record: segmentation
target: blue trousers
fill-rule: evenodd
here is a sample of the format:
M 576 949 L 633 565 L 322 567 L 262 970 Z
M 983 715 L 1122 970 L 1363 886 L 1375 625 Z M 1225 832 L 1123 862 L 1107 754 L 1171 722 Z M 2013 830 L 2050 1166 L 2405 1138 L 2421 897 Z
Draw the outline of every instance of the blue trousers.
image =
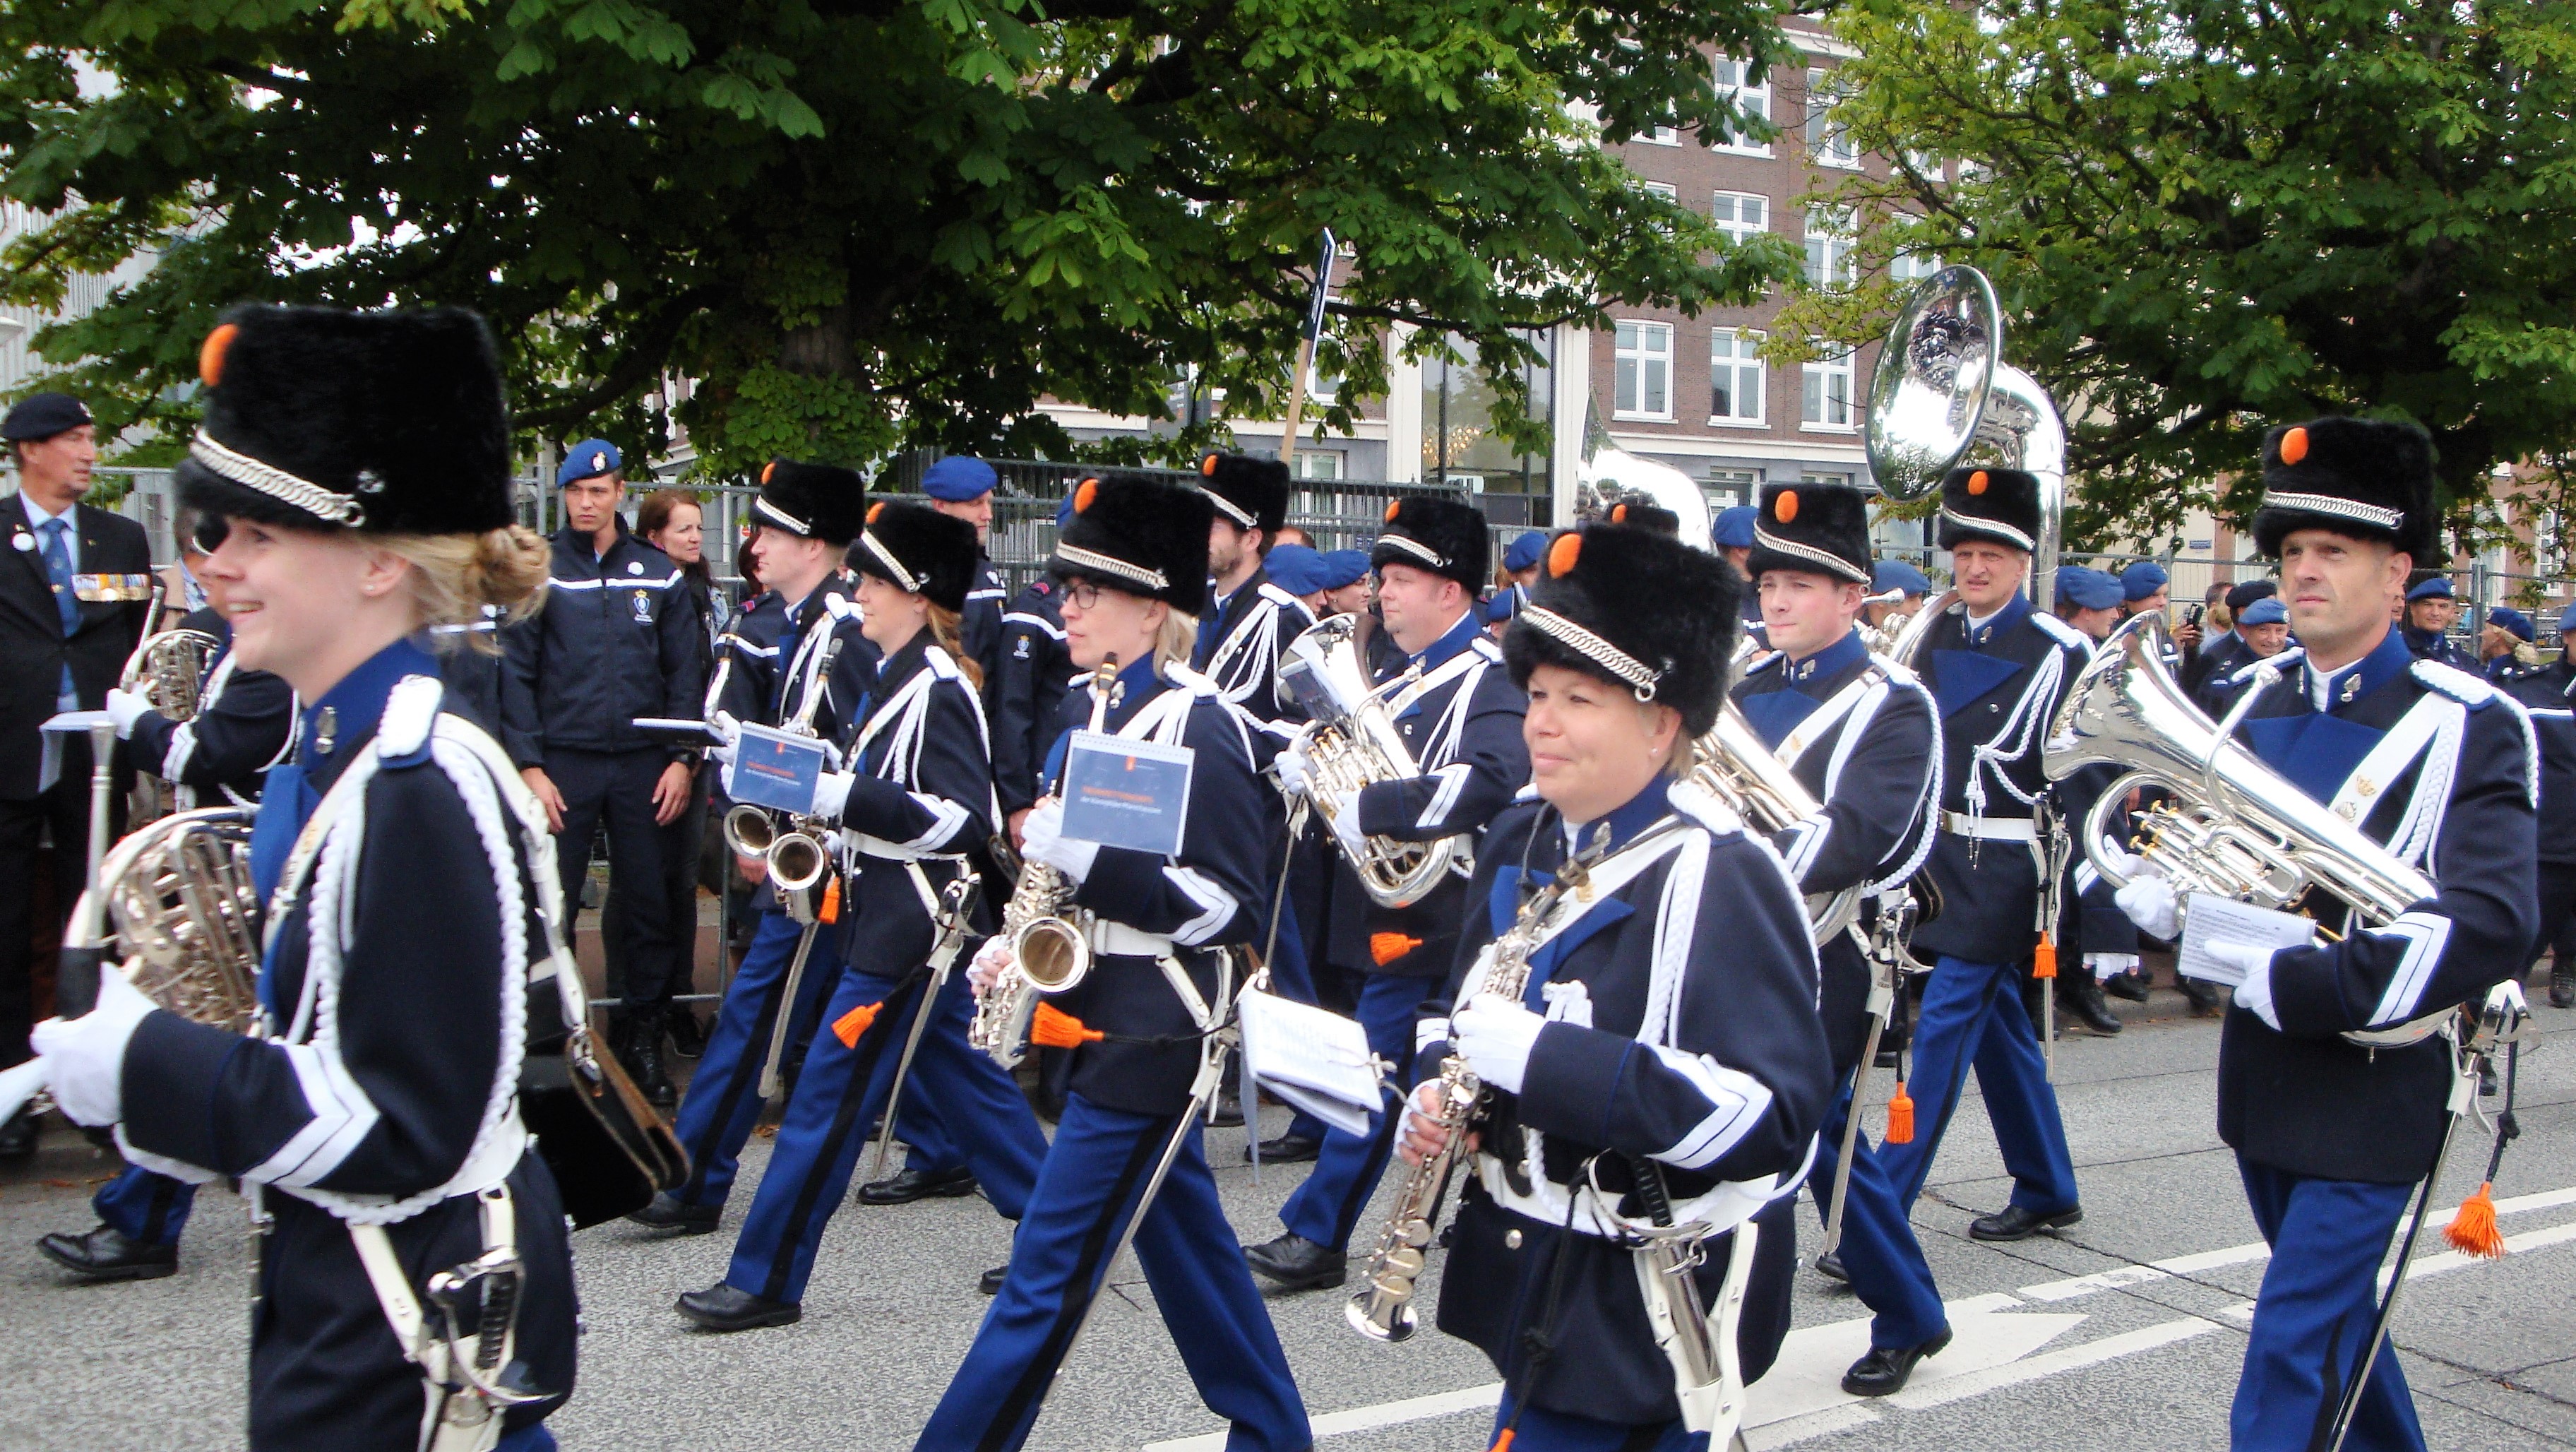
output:
M 1073 1093 L 1013 1244 L 1009 1273 L 951 1384 L 916 1442 L 917 1452 L 970 1448 L 1007 1452 L 1023 1445 L 1084 1312 L 1101 1287 L 1109 1255 L 1176 1124 L 1173 1117 L 1141 1115 L 1099 1106 Z M 1299 1452 L 1312 1444 L 1311 1429 L 1279 1341 L 1215 1190 L 1199 1130 L 1193 1127 L 1135 1239 L 1136 1252 L 1171 1336 L 1206 1406 L 1233 1424 L 1227 1446 L 1240 1452 Z
M 1489 1444 L 1498 1439 L 1506 1425 L 1514 1427 L 1513 1452 L 1710 1452 L 1707 1434 L 1689 1432 L 1679 1418 L 1659 1425 L 1634 1425 L 1605 1421 L 1538 1407 L 1519 1408 L 1517 1400 L 1507 1389 L 1501 1398 Z
M 1944 955 L 1928 979 L 1913 1035 L 1911 1096 L 1930 1113 L 1918 1112 L 1919 1134 L 1910 1144 L 1885 1147 L 1881 1161 L 1902 1209 L 1911 1212 L 1973 1066 L 2005 1165 L 2016 1181 L 2009 1203 L 2035 1213 L 2050 1214 L 2077 1207 L 2079 1196 L 2056 1095 L 2049 1083 L 2037 1036 L 2020 1002 L 2020 971 L 2016 965 L 1969 962 Z
M 691 1155 L 692 1170 L 675 1197 L 691 1205 L 722 1205 L 738 1169 L 739 1156 L 765 1105 L 757 1086 L 785 989 L 785 978 L 803 929 L 783 911 L 763 909 L 744 959 L 727 990 L 696 1071 L 675 1117 L 675 1133 Z M 840 974 L 836 932 L 825 924 L 817 935 L 807 962 L 791 1024 L 809 1021 Z
M 2273 1253 L 2264 1274 L 2231 1416 L 2231 1449 L 2241 1452 L 2305 1452 L 2330 1424 L 2345 1388 L 2362 1358 L 2376 1310 L 2376 1277 L 2414 1187 L 2327 1180 L 2296 1175 L 2239 1158 L 2239 1168 L 2254 1218 Z M 2344 1446 L 2351 1452 L 2423 1452 L 2426 1443 L 2393 1346 L 2380 1350 Z
M 786 1109 L 773 1152 L 738 1241 L 725 1281 L 737 1289 L 778 1301 L 801 1302 L 822 1233 L 844 1197 L 871 1128 L 879 1121 L 927 977 L 905 985 L 876 973 L 842 970 Z M 941 1103 L 943 1120 L 994 1207 L 1007 1219 L 1020 1218 L 1048 1147 L 1020 1090 L 990 1057 L 967 1044 L 972 992 L 962 971 L 952 975 L 930 1007 L 934 1016 L 922 1035 L 905 1093 Z M 872 1004 L 883 1007 L 852 1048 L 830 1026 L 848 1012 Z
M 908 1090 L 897 1112 L 896 1136 L 906 1147 L 905 1168 L 927 1175 L 946 1175 L 964 1167 L 965 1161 L 941 1120 L 937 1106 L 926 1097 Z
M 1383 1109 L 1374 1116 L 1369 1134 L 1360 1137 L 1329 1128 L 1324 1134 L 1315 1169 L 1284 1204 L 1279 1217 L 1288 1231 L 1336 1249 L 1345 1249 L 1359 1216 L 1365 1211 L 1388 1162 L 1398 1116 Z M 1399 1106 L 1408 1087 L 1416 1014 L 1426 995 L 1427 979 L 1368 973 L 1363 977 L 1357 1001 L 1358 1017 L 1373 1053 L 1400 1068 L 1383 1101 L 1388 1107 Z
M 1948 1330 L 1947 1316 L 1936 1283 L 1886 1170 L 1864 1131 L 1855 1138 L 1841 1239 L 1837 1251 L 1853 1289 L 1872 1311 L 1871 1346 L 1884 1349 L 1912 1348 Z M 1829 1155 L 1837 1155 L 1852 1106 L 1852 1088 L 1847 1082 L 1827 1118 L 1819 1145 L 1819 1172 L 1809 1178 L 1820 1217 L 1828 1215 L 1833 1191 Z
M 100 1221 L 137 1243 L 157 1246 L 177 1244 L 194 1202 L 195 1186 L 149 1170 L 129 1165 L 93 1195 L 93 1207 Z

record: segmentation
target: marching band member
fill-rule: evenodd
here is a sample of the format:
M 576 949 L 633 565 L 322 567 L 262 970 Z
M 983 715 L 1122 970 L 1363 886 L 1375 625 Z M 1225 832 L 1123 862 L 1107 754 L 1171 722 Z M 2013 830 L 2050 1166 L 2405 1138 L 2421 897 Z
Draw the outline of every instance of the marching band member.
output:
M 1253 940 L 1268 896 L 1278 800 L 1255 771 L 1249 729 L 1207 678 L 1183 665 L 1206 594 L 1210 504 L 1202 494 L 1136 476 L 1087 480 L 1054 553 L 1070 656 L 1079 668 L 1121 662 L 1104 728 L 1122 736 L 1188 748 L 1193 754 L 1180 852 L 1173 857 L 1065 838 L 1063 806 L 1050 800 L 1027 819 L 1026 854 L 1071 878 L 1096 954 L 1085 977 L 1050 1003 L 1077 1023 L 1070 1096 L 1014 1241 L 1007 1278 L 917 1445 L 928 1452 L 975 1446 L 1005 1452 L 1024 1444 L 1046 1392 L 1111 1268 L 1106 1262 L 1152 1169 L 1186 1114 L 1202 1108 L 1206 1039 L 1229 1009 L 1220 953 Z M 1303 1407 L 1266 1309 L 1236 1246 L 1193 1125 L 1134 1238 L 1136 1254 L 1181 1356 L 1208 1407 L 1234 1424 L 1231 1446 L 1293 1452 L 1313 1441 Z M 1009 956 L 999 940 L 979 952 L 974 972 L 980 993 Z M 1067 724 L 1090 717 L 1088 688 L 1067 698 Z
M 680 1314 L 710 1330 L 730 1331 L 794 1323 L 822 1233 L 846 1193 L 858 1157 L 885 1106 L 915 1013 L 928 1012 L 907 1090 L 937 1108 L 937 1117 L 1001 1216 L 1017 1220 L 1047 1147 L 1025 1099 L 1007 1073 L 966 1041 L 971 995 L 963 972 L 934 983 L 933 953 L 959 954 L 966 931 L 983 932 L 991 917 L 979 908 L 972 923 L 948 924 L 940 908 L 948 887 L 976 870 L 967 855 L 990 835 L 994 797 L 973 661 L 959 657 L 958 625 L 981 560 L 972 526 L 919 505 L 879 502 L 849 556 L 859 574 L 858 600 L 864 632 L 884 657 L 868 695 L 843 734 L 850 769 L 822 775 L 811 814 L 841 824 L 846 862 L 838 979 L 799 1073 L 769 1161 L 724 1280 L 678 1299 Z
M 1213 592 L 1193 649 L 1191 666 L 1219 683 L 1226 700 L 1265 722 L 1293 714 L 1276 690 L 1276 667 L 1289 643 L 1315 619 L 1302 602 L 1269 579 L 1263 560 L 1284 521 L 1289 491 L 1288 468 L 1278 461 L 1212 452 L 1202 458 L 1200 491 L 1214 507 L 1208 550 Z
M 96 1011 L 37 1030 L 58 1104 L 82 1123 L 115 1125 L 131 1160 L 185 1178 L 240 1177 L 263 1210 L 249 1396 L 252 1448 L 553 1447 L 541 1420 L 571 1392 L 575 1357 L 574 1296 L 563 1204 L 517 1112 L 531 963 L 544 964 L 552 933 L 539 875 L 552 873 L 539 813 L 498 744 L 442 705 L 436 661 L 408 639 L 426 623 L 466 619 L 485 602 L 526 610 L 545 580 L 545 544 L 511 522 L 509 437 L 498 365 L 480 319 L 456 311 L 375 313 L 255 307 L 230 312 L 201 353 L 208 413 L 177 476 L 184 500 L 230 523 L 206 573 L 224 597 L 240 665 L 281 675 L 302 701 L 295 760 L 271 772 L 251 854 L 272 917 L 259 986 L 267 1033 L 245 1037 L 156 1008 L 118 973 L 104 973 Z M 501 1414 L 497 1399 L 441 1393 L 396 1337 L 422 1316 L 426 1278 L 492 1252 L 514 1255 L 523 1271 L 498 1381 L 525 1400 L 475 1430 L 446 1420 L 464 1401 Z M 469 1324 L 488 1306 L 477 1290 L 457 1303 Z
M 1631 1233 L 1660 1219 L 1708 1232 L 1695 1282 L 1711 1307 L 1748 1222 L 1759 1228 L 1737 1340 L 1747 1382 L 1768 1370 L 1788 1329 L 1795 1246 L 1793 1192 L 1818 1151 L 1816 1132 L 1832 1100 L 1831 1057 L 1817 1011 L 1819 980 L 1801 895 L 1776 851 L 1686 778 L 1695 740 L 1718 716 L 1736 632 L 1736 572 L 1703 552 L 1637 529 L 1595 523 L 1551 542 L 1542 580 L 1504 642 L 1509 674 L 1524 687 L 1535 795 L 1498 816 L 1484 840 L 1451 979 L 1423 1008 L 1417 1064 L 1427 1080 L 1453 1052 L 1493 1092 L 1493 1111 L 1470 1140 L 1438 1311 L 1440 1328 L 1483 1349 L 1505 1379 L 1496 1428 L 1519 1450 L 1689 1446 L 1672 1365 L 1656 1340 Z M 1521 995 L 1484 992 L 1497 938 L 1515 927 L 1542 932 Z M 1415 1165 L 1442 1149 L 1438 1082 L 1417 1089 L 1406 1118 L 1403 1153 Z M 1589 873 L 1583 892 L 1533 926 L 1516 921 L 1534 890 L 1578 868 Z
M 2390 619 L 2411 567 L 2439 557 L 2430 440 L 2412 424 L 2332 417 L 2269 432 L 2263 451 L 2264 498 L 2251 527 L 2259 551 L 2278 559 L 2301 652 L 2273 658 L 2283 673 L 2248 706 L 2237 738 L 2301 792 L 2349 819 L 2437 882 L 2439 892 L 2378 927 L 2348 923 L 2339 902 L 2310 900 L 2342 937 L 2274 952 L 2220 942 L 2211 951 L 2244 971 L 2221 1037 L 2218 1114 L 2221 1136 L 2235 1151 L 2253 1215 L 2271 1249 L 2230 1420 L 2235 1449 L 2302 1449 L 2317 1445 L 2369 1349 L 2376 1313 L 2376 1276 L 2411 1194 L 2443 1143 L 2454 1071 L 2448 1040 L 2432 1036 L 2405 1047 L 2355 1045 L 2343 1032 L 2390 1028 L 2479 998 L 2518 969 L 2535 930 L 2534 739 L 2518 705 L 2469 673 L 2414 657 Z M 2376 1357 L 2351 1428 L 2351 1447 L 2421 1449 L 2425 1442 L 2394 1351 Z M 2149 934 L 2172 937 L 2179 915 L 2173 885 L 2143 873 L 2118 892 L 2121 904 Z
M 2503 689 L 2525 707 L 2541 746 L 2538 876 L 2538 931 L 2523 967 L 2526 975 L 2544 951 L 2552 955 L 2549 999 L 2556 1008 L 2576 1007 L 2576 825 L 2576 736 L 2576 673 L 2576 608 L 2563 612 L 2559 622 L 2560 656 L 2505 683 Z
M 752 514 L 758 530 L 748 547 L 765 586 L 780 602 L 782 624 L 760 720 L 778 727 L 808 714 L 815 735 L 833 740 L 856 709 L 874 670 L 875 647 L 867 643 L 839 570 L 843 552 L 859 532 L 866 484 L 852 469 L 779 460 L 765 466 Z M 741 1152 L 766 1103 L 759 1083 L 774 1034 L 785 1032 L 791 1049 L 839 977 L 838 939 L 827 927 L 816 927 L 792 1005 L 785 1002 L 796 952 L 807 931 L 773 889 L 763 888 L 761 913 L 673 1124 L 691 1159 L 691 1174 L 677 1191 L 660 1193 L 630 1220 L 695 1236 L 716 1230 Z M 750 610 L 736 633 L 757 631 L 761 611 Z
M 1338 805 L 1331 828 L 1355 856 L 1368 836 L 1427 843 L 1478 833 L 1507 805 L 1529 774 L 1529 756 L 1522 740 L 1523 696 L 1502 667 L 1502 652 L 1483 632 L 1475 592 L 1488 571 L 1488 533 L 1481 510 L 1456 501 L 1416 498 L 1396 502 L 1371 550 L 1386 630 L 1417 677 L 1388 703 L 1420 774 L 1371 784 Z M 1317 1168 L 1280 1209 L 1283 1234 L 1244 1251 L 1255 1270 L 1289 1290 L 1340 1286 L 1346 1278 L 1348 1239 L 1373 1195 L 1392 1146 L 1396 1115 L 1381 1112 L 1366 1137 L 1330 1131 L 1323 1136 Z M 1359 976 L 1355 1013 L 1376 1056 L 1396 1065 L 1408 1061 L 1413 1024 L 1428 985 L 1448 972 L 1469 901 L 1466 875 L 1453 870 L 1409 907 L 1365 906 L 1370 964 Z M 1303 733 L 1279 758 L 1283 790 L 1310 791 Z M 1387 1109 L 1400 1107 L 1407 1083 L 1397 1083 Z
M 994 516 L 994 494 L 999 482 L 998 472 L 986 461 L 969 456 L 945 456 L 933 462 L 923 473 L 922 488 L 934 511 L 964 520 L 975 528 L 978 544 L 976 567 L 961 618 L 962 659 L 972 659 L 982 672 L 987 701 L 998 680 L 1004 632 L 1004 604 L 1008 594 L 985 549 Z
M 1931 843 L 1929 816 L 1939 808 L 1941 744 L 1932 699 L 1907 668 L 1869 652 L 1855 626 L 1872 575 L 1867 497 L 1847 485 L 1766 486 L 1749 563 L 1774 651 L 1733 688 L 1734 699 L 1750 725 L 1824 808 L 1772 838 L 1803 894 L 1864 889 L 1863 921 L 1818 947 L 1823 1016 L 1838 1090 L 1821 1130 L 1818 1171 L 1809 1181 L 1821 1213 L 1826 1212 L 1869 1022 L 1873 970 L 1861 945 L 1885 894 L 1900 898 Z M 1951 1328 L 1922 1250 L 1865 1134 L 1855 1138 L 1840 1243 L 1818 1268 L 1849 1283 L 1873 1312 L 1869 1353 L 1847 1371 L 1841 1385 L 1854 1395 L 1881 1396 L 1903 1389 L 1916 1363 L 1947 1346 Z
M 1939 543 L 1951 552 L 1958 602 L 1933 624 L 1914 660 L 1941 711 L 1944 758 L 1940 826 L 1926 867 L 1944 907 L 1915 933 L 1916 952 L 1936 959 L 1913 1031 L 1913 1098 L 1926 1108 L 1915 1140 L 1886 1148 L 1881 1157 L 1902 1204 L 1911 1209 L 1973 1066 L 2014 1188 L 2006 1209 L 1971 1222 L 1973 1239 L 2012 1240 L 2078 1223 L 2083 1216 L 2058 1105 L 2020 989 L 2038 937 L 2040 845 L 2033 841 L 2033 810 L 2048 789 L 2040 764 L 2049 721 L 2089 654 L 2090 641 L 2052 615 L 2037 611 L 2021 592 L 2041 524 L 2037 480 L 2027 472 L 1999 469 L 1955 469 L 1942 483 Z

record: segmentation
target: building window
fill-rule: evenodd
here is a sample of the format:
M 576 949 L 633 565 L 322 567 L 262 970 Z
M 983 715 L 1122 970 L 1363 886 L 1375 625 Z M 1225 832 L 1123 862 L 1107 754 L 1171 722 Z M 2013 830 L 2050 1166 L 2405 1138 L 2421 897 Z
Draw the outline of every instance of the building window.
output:
M 1812 157 L 1818 165 L 1857 170 L 1861 164 L 1858 149 L 1844 130 L 1833 122 L 1830 113 L 1833 99 L 1830 89 L 1830 71 L 1819 68 L 1807 70 L 1807 135 Z
M 1847 472 L 1828 472 L 1808 471 L 1801 474 L 1801 483 L 1807 485 L 1842 487 L 1850 487 L 1853 477 Z
M 1664 200 L 1678 204 L 1678 189 L 1675 184 L 1655 181 L 1646 181 L 1641 183 L 1642 189 L 1648 193 Z
M 1497 522 L 1521 522 L 1544 515 L 1512 500 L 1549 494 L 1553 456 L 1546 452 L 1521 454 L 1492 426 L 1497 384 L 1473 343 L 1453 335 L 1445 339 L 1449 350 L 1425 357 L 1421 363 L 1419 459 L 1423 482 L 1463 486 L 1479 495 L 1481 504 Z M 1553 416 L 1552 330 L 1530 334 L 1538 358 L 1511 365 L 1526 390 L 1533 420 L 1545 425 Z M 1375 532 L 1373 512 L 1364 526 L 1353 524 L 1363 535 Z
M 1847 288 L 1856 280 L 1853 250 L 1852 214 L 1846 209 L 1809 209 L 1805 216 L 1806 280 L 1810 285 L 1821 288 Z
M 1712 216 L 1718 230 L 1725 234 L 1733 245 L 1741 246 L 1749 237 L 1768 230 L 1768 199 L 1764 195 L 1717 191 L 1713 197 Z
M 1928 278 L 1940 270 L 1941 263 L 1937 253 L 1899 253 L 1890 260 L 1888 275 L 1891 281 L 1900 284 L 1914 283 Z
M 1852 398 L 1854 370 L 1853 354 L 1845 353 L 1836 357 L 1803 364 L 1802 424 L 1816 428 L 1847 430 L 1853 426 Z
M 1765 370 L 1758 353 L 1764 334 L 1750 329 L 1719 328 L 1713 331 L 1711 358 L 1712 396 L 1711 423 L 1761 424 L 1764 420 Z
M 1296 475 L 1299 479 L 1322 481 L 1337 481 L 1344 477 L 1345 454 L 1341 451 L 1301 451 L 1295 455 Z
M 1676 127 L 1663 125 L 1654 125 L 1640 133 L 1636 139 L 1641 142 L 1658 145 L 1679 147 L 1680 143 L 1680 133 Z
M 1673 328 L 1668 323 L 1620 322 L 1615 325 L 1614 343 L 1615 361 L 1614 417 L 1625 419 L 1668 420 L 1672 417 L 1670 394 Z
M 1721 99 L 1729 101 L 1742 113 L 1763 122 L 1769 122 L 1771 93 L 1767 77 L 1759 82 L 1752 81 L 1748 62 L 1721 57 L 1714 63 L 1714 85 Z M 1769 142 L 1738 127 L 1729 127 L 1716 149 L 1745 155 L 1766 156 L 1772 155 Z
M 1713 467 L 1707 470 L 1703 485 L 1703 493 L 1713 514 L 1724 509 L 1754 503 L 1762 481 L 1761 471 L 1754 469 Z

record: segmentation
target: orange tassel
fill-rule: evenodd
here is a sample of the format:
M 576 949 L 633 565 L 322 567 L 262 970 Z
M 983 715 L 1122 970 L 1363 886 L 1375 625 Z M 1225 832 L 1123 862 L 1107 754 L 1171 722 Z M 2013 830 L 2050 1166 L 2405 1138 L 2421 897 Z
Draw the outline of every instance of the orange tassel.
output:
M 1911 1143 L 1915 1136 L 1915 1104 L 1909 1095 L 1904 1080 L 1897 1080 L 1887 1108 L 1887 1123 L 1882 1142 L 1889 1145 Z
M 1370 951 L 1374 962 L 1381 967 L 1403 957 L 1421 946 L 1423 940 L 1397 932 L 1378 932 L 1370 935 Z
M 2475 1193 L 2464 1202 L 2445 1229 L 2445 1237 L 2454 1247 L 2471 1256 L 2487 1259 L 2497 1259 L 2506 1255 L 2506 1247 L 2497 1225 L 2497 1211 L 2491 1195 L 2491 1183 L 2482 1183 Z
M 2057 953 L 2051 936 L 2042 934 L 2034 952 L 2033 978 L 2040 980 L 2053 980 L 2058 976 Z
M 1488 1452 L 1508 1452 L 1516 1437 L 1516 1429 L 1506 1428 L 1499 1435 Z
M 1031 1031 L 1031 1044 L 1042 1047 L 1068 1049 L 1077 1047 L 1084 1043 L 1102 1041 L 1105 1037 L 1104 1032 L 1090 1029 L 1080 1020 L 1048 1004 L 1042 1003 L 1036 1009 Z
M 855 1049 L 861 1036 L 871 1027 L 879 1012 L 881 1004 L 870 1004 L 854 1008 L 834 1021 L 831 1026 L 834 1034 L 846 1048 Z
M 828 882 L 817 916 L 819 921 L 825 923 L 837 923 L 841 900 L 840 880 L 835 874 Z

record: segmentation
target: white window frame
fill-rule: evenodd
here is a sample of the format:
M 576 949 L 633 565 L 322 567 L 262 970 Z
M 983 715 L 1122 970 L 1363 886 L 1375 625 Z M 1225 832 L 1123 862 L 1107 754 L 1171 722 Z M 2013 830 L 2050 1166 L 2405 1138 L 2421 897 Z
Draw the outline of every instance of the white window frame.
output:
M 1713 513 L 1723 508 L 1758 503 L 1764 479 L 1764 470 L 1757 468 L 1710 466 L 1700 482 L 1703 494 Z
M 1332 482 L 1342 480 L 1345 463 L 1346 451 L 1301 449 L 1296 452 L 1294 475 L 1298 480 Z
M 1851 433 L 1858 428 L 1855 395 L 1856 353 L 1847 352 L 1836 357 L 1815 360 L 1802 364 L 1801 395 L 1801 431 Z M 1839 394 L 1841 422 L 1821 415 L 1829 414 L 1837 393 L 1833 385 L 1838 380 L 1840 384 Z
M 1831 74 L 1830 68 L 1811 67 L 1807 71 L 1806 133 L 1810 158 L 1816 165 L 1847 170 L 1859 170 L 1862 164 L 1859 151 L 1846 132 L 1831 121 L 1830 106 L 1821 99 Z
M 1681 137 L 1677 127 L 1665 125 L 1655 125 L 1647 128 L 1634 138 L 1637 142 L 1659 146 L 1680 147 Z
M 1804 274 L 1809 286 L 1829 290 L 1847 288 L 1856 281 L 1853 253 L 1856 241 L 1853 216 L 1847 209 L 1811 208 L 1805 213 L 1804 234 L 1807 260 Z
M 1665 182 L 1647 180 L 1640 183 L 1642 190 L 1679 205 L 1679 189 L 1677 184 Z
M 1712 403 L 1709 421 L 1712 427 L 1767 428 L 1768 368 L 1757 352 L 1766 335 L 1760 329 L 1719 327 L 1712 330 L 1711 345 Z M 1745 370 L 1750 368 L 1753 386 L 1748 392 L 1754 410 L 1750 416 L 1721 414 L 1716 411 L 1715 388 L 1721 368 L 1731 372 L 1730 384 L 1740 406 L 1748 391 L 1743 387 Z M 1722 345 L 1729 350 L 1722 357 L 1718 350 Z
M 1712 192 L 1711 216 L 1718 230 L 1727 236 L 1732 244 L 1740 247 L 1753 235 L 1768 231 L 1771 213 L 1770 198 L 1764 194 L 1727 191 Z M 1749 225 L 1743 222 L 1744 203 L 1754 203 L 1759 210 L 1761 219 L 1759 223 Z M 1719 214 L 1720 204 L 1728 204 L 1735 216 L 1732 220 Z
M 1664 422 L 1672 421 L 1673 339 L 1675 329 L 1672 323 L 1646 320 L 1621 320 L 1614 322 L 1613 419 Z M 1649 385 L 1653 370 L 1660 368 L 1661 409 L 1648 408 L 1649 395 L 1659 390 Z M 1635 343 L 1622 343 L 1621 333 L 1634 328 Z
M 1714 87 L 1721 98 L 1734 103 L 1741 109 L 1759 116 L 1767 122 L 1772 120 L 1772 88 L 1767 78 L 1760 84 L 1747 84 L 1743 79 L 1749 66 L 1747 62 L 1721 56 L 1714 61 L 1712 76 Z M 1730 126 L 1714 150 L 1748 156 L 1768 157 L 1773 154 L 1770 143 L 1742 140 Z

